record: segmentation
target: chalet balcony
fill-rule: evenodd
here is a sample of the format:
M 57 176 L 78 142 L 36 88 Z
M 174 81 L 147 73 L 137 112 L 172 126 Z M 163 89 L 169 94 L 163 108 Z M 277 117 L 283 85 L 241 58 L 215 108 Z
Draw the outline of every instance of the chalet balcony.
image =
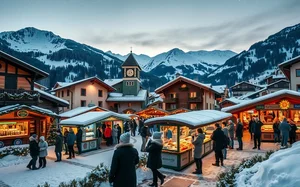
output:
M 165 98 L 164 101 L 164 103 L 177 103 L 178 102 L 178 98 Z
M 202 97 L 189 97 L 188 100 L 188 102 L 193 103 L 202 102 Z
M 0 104 L 1 106 L 5 105 L 22 104 L 33 105 L 37 105 L 39 101 L 40 94 L 36 91 L 19 89 L 19 90 L 1 89 L 0 90 Z

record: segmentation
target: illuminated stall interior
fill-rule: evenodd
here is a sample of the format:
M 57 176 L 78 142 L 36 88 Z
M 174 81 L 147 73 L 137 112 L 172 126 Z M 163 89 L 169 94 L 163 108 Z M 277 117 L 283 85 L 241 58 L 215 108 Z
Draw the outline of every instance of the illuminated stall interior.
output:
M 11 145 L 16 145 L 25 144 L 29 143 L 29 138 L 32 134 L 36 134 L 39 136 L 43 136 L 47 137 L 49 129 L 52 123 L 57 116 L 56 114 L 49 110 L 34 106 L 30 106 L 15 104 L 17 105 L 10 105 L 0 108 L 0 147 Z
M 160 117 L 164 116 L 169 115 L 169 112 L 159 108 L 155 107 L 152 106 L 138 112 L 136 112 L 136 116 L 137 115 L 145 119 L 156 117 Z
M 244 129 L 249 127 L 249 123 L 252 117 L 258 117 L 263 124 L 262 131 L 262 141 L 274 141 L 273 129 L 273 125 L 277 120 L 282 121 L 285 116 L 290 123 L 295 123 L 298 128 L 297 135 L 297 139 L 300 140 L 300 93 L 290 90 L 282 90 L 251 100 L 247 101 L 247 102 L 232 106 L 228 107 L 222 109 L 222 111 L 232 113 L 235 118 L 239 118 L 244 125 Z
M 150 126 L 155 125 L 159 126 L 160 132 L 163 132 L 162 139 L 163 137 L 163 147 L 162 156 L 163 166 L 171 169 L 180 170 L 193 162 L 194 158 L 192 148 L 193 150 L 192 140 L 194 136 L 195 139 L 197 135 L 196 131 L 198 128 L 202 128 L 205 134 L 205 138 L 204 142 L 202 146 L 202 155 L 205 156 L 213 150 L 213 144 L 211 138 L 212 133 L 215 129 L 215 123 L 221 123 L 226 120 L 227 120 L 233 116 L 229 113 L 213 110 L 202 110 L 200 111 L 196 111 L 183 113 L 150 119 L 145 122 L 145 126 L 146 125 Z

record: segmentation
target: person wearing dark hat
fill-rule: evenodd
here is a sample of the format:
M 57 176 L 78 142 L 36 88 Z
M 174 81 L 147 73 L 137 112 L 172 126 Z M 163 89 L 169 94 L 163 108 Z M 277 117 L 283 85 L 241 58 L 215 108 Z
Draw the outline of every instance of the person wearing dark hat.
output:
M 159 178 L 161 182 L 161 186 L 164 182 L 165 176 L 157 170 L 162 167 L 162 161 L 161 154 L 163 146 L 163 143 L 161 138 L 162 134 L 161 132 L 154 132 L 153 135 L 153 140 L 150 139 L 148 143 L 146 148 L 146 152 L 149 152 L 147 163 L 147 167 L 151 169 L 153 174 L 153 183 L 148 186 L 153 186 L 157 187 L 158 185 L 157 183 Z
M 227 138 L 221 128 L 219 124 L 217 122 L 215 125 L 216 129 L 213 132 L 211 138 L 213 141 L 213 147 L 215 154 L 216 162 L 211 165 L 216 166 L 220 166 L 219 164 L 221 161 L 221 166 L 223 166 L 223 155 L 222 150 L 227 146 L 227 142 L 226 140 Z
M 58 162 L 61 161 L 62 155 L 62 154 L 63 138 L 60 130 L 57 130 L 56 135 L 57 133 L 55 144 L 55 152 L 57 160 L 54 162 Z
M 109 181 L 111 184 L 112 182 L 114 187 L 137 187 L 136 166 L 139 162 L 139 160 L 138 151 L 132 146 L 134 145 L 130 143 L 130 133 L 128 132 L 123 134 L 120 137 L 120 144 L 116 145 L 115 150 L 113 155 L 111 167 L 109 175 Z
M 30 139 L 29 147 L 30 155 L 32 158 L 27 166 L 28 170 L 29 169 L 35 170 L 38 169 L 36 166 L 37 159 L 39 154 L 38 139 L 37 140 L 38 136 L 36 134 L 32 134 L 34 135 L 30 136 L 29 141 Z

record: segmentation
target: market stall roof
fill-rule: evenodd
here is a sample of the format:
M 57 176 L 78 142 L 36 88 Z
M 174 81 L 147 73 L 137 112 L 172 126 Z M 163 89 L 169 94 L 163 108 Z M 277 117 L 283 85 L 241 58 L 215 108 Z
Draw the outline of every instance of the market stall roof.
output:
M 122 93 L 109 93 L 109 95 L 106 101 L 111 102 L 135 102 L 146 101 L 147 97 L 147 90 L 139 90 L 138 94 L 136 95 L 125 95 Z
M 227 119 L 233 116 L 232 115 L 232 114 L 219 111 L 215 110 L 202 110 L 200 111 L 195 111 L 177 114 L 163 117 L 159 117 L 150 119 L 145 121 L 145 125 L 164 124 L 172 124 L 184 126 L 187 126 L 191 128 L 195 128 L 214 123 Z
M 176 109 L 170 112 L 171 115 L 181 113 L 190 112 L 191 110 L 184 108 L 178 108 L 180 109 Z
M 105 111 L 103 112 L 89 112 L 76 116 L 75 117 L 63 120 L 60 123 L 60 125 L 69 126 L 85 126 L 98 122 L 107 120 L 110 118 L 112 118 L 122 120 L 130 120 L 130 118 L 126 116 L 113 112 L 109 111 Z
M 138 115 L 134 114 L 118 114 L 125 117 L 127 117 L 131 118 L 136 117 L 140 117 Z
M 157 107 L 152 106 L 150 107 L 149 107 L 145 109 L 135 113 L 138 115 L 141 115 L 147 113 L 145 114 L 152 115 L 158 115 L 160 114 L 165 115 L 169 115 L 170 113 L 168 111 L 161 109 Z
M 33 111 L 37 113 L 50 116 L 57 117 L 58 115 L 50 110 L 35 106 L 32 105 L 32 106 L 16 104 L 17 105 L 11 105 L 5 106 L 0 108 L 0 115 L 8 114 L 8 113 L 18 110 L 25 109 Z
M 69 118 L 82 114 L 87 112 L 96 110 L 103 111 L 109 111 L 106 109 L 102 108 L 98 106 L 94 106 L 90 107 L 78 107 L 69 111 L 65 112 L 60 114 L 59 116 L 65 118 Z
M 228 112 L 233 113 L 242 111 L 250 109 L 255 108 L 258 104 L 265 103 L 280 99 L 287 98 L 295 99 L 299 101 L 300 104 L 300 93 L 292 90 L 282 89 L 284 90 L 282 90 L 262 96 L 252 100 L 246 100 L 246 101 L 236 105 L 223 108 L 222 111 L 224 112 Z

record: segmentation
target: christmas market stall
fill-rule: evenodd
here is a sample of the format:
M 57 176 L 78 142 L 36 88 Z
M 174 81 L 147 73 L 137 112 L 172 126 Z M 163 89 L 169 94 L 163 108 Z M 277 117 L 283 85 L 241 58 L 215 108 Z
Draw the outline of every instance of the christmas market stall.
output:
M 277 120 L 282 121 L 285 116 L 290 123 L 295 123 L 298 127 L 296 140 L 300 140 L 300 93 L 295 91 L 285 89 L 251 100 L 232 106 L 223 108 L 222 111 L 232 113 L 235 119 L 239 118 L 243 124 L 243 125 L 248 127 L 250 121 L 252 117 L 258 117 L 260 121 L 264 124 L 262 127 L 262 132 L 261 141 L 274 141 L 274 136 L 273 125 Z
M 190 112 L 191 110 L 183 108 L 178 108 L 180 109 L 176 109 L 170 112 L 171 115 L 177 114 L 181 113 Z
M 163 144 L 162 159 L 163 167 L 170 168 L 176 170 L 180 170 L 191 164 L 194 160 L 192 140 L 196 135 L 196 129 L 202 128 L 205 134 L 205 138 L 204 142 L 202 146 L 202 155 L 205 156 L 213 150 L 213 143 L 210 137 L 215 128 L 215 123 L 220 123 L 224 120 L 227 120 L 233 116 L 228 113 L 223 112 L 214 110 L 202 110 L 200 111 L 195 111 L 183 113 L 156 118 L 150 119 L 145 122 L 145 125 L 151 126 L 156 124 L 159 128 L 160 132 L 163 132 Z
M 165 116 L 170 114 L 169 112 L 159 108 L 152 106 L 150 107 L 149 107 L 145 109 L 135 113 L 137 114 L 137 115 L 145 119 L 157 117 L 160 117 Z
M 88 106 L 86 107 L 78 107 L 76 108 L 63 113 L 59 114 L 61 120 L 62 120 L 74 117 L 82 114 L 85 113 L 93 111 L 99 112 L 108 111 L 108 110 L 98 106 Z
M 77 133 L 77 128 L 81 128 L 83 132 L 82 137 L 82 141 L 81 148 L 82 152 L 85 152 L 97 149 L 97 145 L 96 128 L 99 126 L 103 127 L 104 126 L 107 128 L 112 128 L 113 125 L 115 121 L 119 121 L 119 125 L 123 130 L 123 121 L 131 120 L 130 119 L 130 118 L 126 116 L 114 112 L 108 111 L 98 112 L 92 111 L 94 112 L 89 112 L 76 116 L 75 117 L 63 120 L 59 123 L 63 132 L 65 128 L 72 128 L 75 134 Z
M 32 134 L 36 134 L 39 136 L 44 136 L 47 138 L 51 124 L 55 122 L 58 115 L 49 110 L 39 107 L 16 104 L 12 105 L 5 106 L 0 108 L 0 147 L 12 145 L 16 145 L 27 144 L 29 143 L 29 138 Z

